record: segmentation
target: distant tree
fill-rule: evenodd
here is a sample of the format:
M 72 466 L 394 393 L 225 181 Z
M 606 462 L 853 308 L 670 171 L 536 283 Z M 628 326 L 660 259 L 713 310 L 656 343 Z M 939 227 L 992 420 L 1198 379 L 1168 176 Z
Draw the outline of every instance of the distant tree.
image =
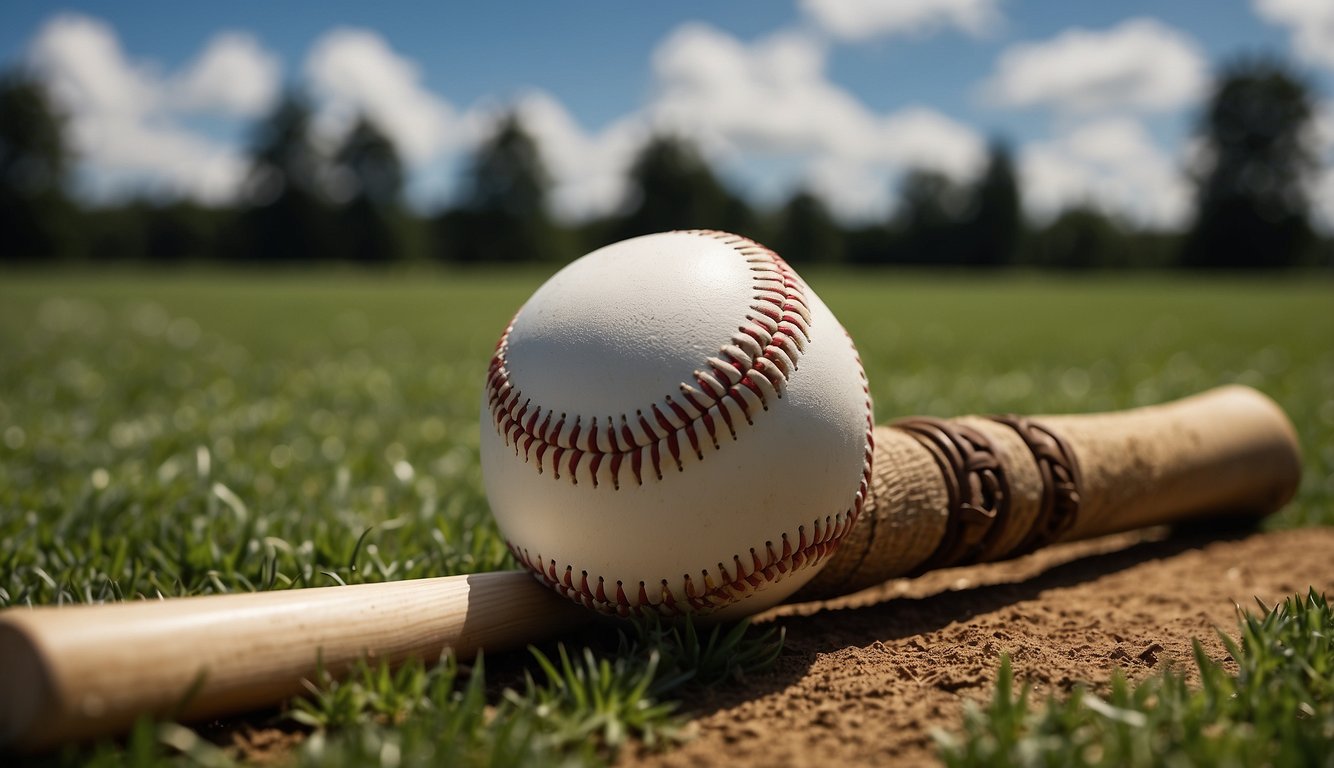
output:
M 1139 269 L 1160 269 L 1174 267 L 1179 264 L 1184 232 L 1174 229 L 1147 229 L 1141 228 L 1130 231 L 1123 255 L 1124 267 Z
M 224 237 L 230 235 L 229 228 L 234 226 L 235 209 L 213 207 L 182 199 L 169 200 L 140 198 L 81 211 L 79 215 L 81 248 L 91 260 L 99 262 L 124 261 L 153 263 L 159 265 L 194 263 L 233 257 L 237 249 Z
M 501 119 L 490 139 L 478 150 L 465 176 L 463 204 L 439 217 L 437 227 L 445 258 L 468 262 L 512 262 L 561 259 L 566 255 L 562 240 L 548 210 L 548 196 L 551 183 L 538 147 L 516 114 L 510 114 Z
M 145 204 L 138 202 L 130 202 L 125 204 L 90 208 L 82 212 L 80 217 L 82 248 L 90 261 L 101 263 L 117 261 L 142 261 L 148 252 L 149 235 L 147 218 L 144 214 Z
M 478 211 L 503 211 L 517 218 L 537 220 L 547 216 L 547 202 L 551 181 L 536 142 L 527 131 L 518 115 L 511 113 L 500 120 L 491 138 L 474 159 L 468 179 L 467 208 Z
M 846 257 L 843 231 L 822 200 L 811 192 L 803 190 L 796 193 L 779 211 L 774 249 L 787 260 L 794 263 L 841 262 Z
M 663 135 L 652 138 L 640 152 L 630 171 L 630 199 L 627 211 L 614 230 L 617 239 L 676 229 L 717 229 L 745 235 L 755 234 L 757 222 L 754 212 L 746 202 L 726 188 L 707 165 L 693 145 L 681 138 Z
M 354 188 L 352 198 L 363 197 L 377 206 L 390 207 L 400 205 L 405 176 L 402 161 L 392 141 L 371 121 L 363 116 L 356 123 L 335 155 L 335 162 L 338 168 L 350 174 Z
M 1237 268 L 1278 268 L 1298 264 L 1311 238 L 1307 184 L 1318 165 L 1309 138 L 1314 113 L 1313 96 L 1308 86 L 1282 63 L 1271 58 L 1238 61 L 1223 71 L 1204 113 L 1198 132 L 1203 142 L 1202 162 L 1196 172 L 1196 219 L 1184 247 L 1183 264 L 1194 267 Z
M 1124 260 L 1130 242 L 1121 226 L 1097 208 L 1087 205 L 1080 205 L 1063 211 L 1058 217 L 1037 232 L 1032 243 L 1027 263 L 1033 266 L 1050 269 L 1077 270 L 1119 266 L 1125 266 Z
M 145 204 L 130 206 L 129 215 L 136 214 L 143 218 L 144 256 L 153 262 L 188 262 L 208 260 L 217 256 L 216 243 L 222 223 L 231 212 L 227 210 L 205 207 L 193 202 L 179 200 L 163 204 Z
M 0 75 L 0 261 L 50 259 L 71 256 L 75 248 L 74 210 L 65 193 L 71 157 L 65 133 L 64 120 L 39 81 L 23 72 L 12 70 Z
M 251 145 L 251 168 L 245 191 L 246 200 L 240 222 L 244 252 L 234 256 L 265 262 L 325 260 L 333 255 L 337 240 L 333 216 L 325 198 L 326 169 L 310 137 L 311 109 L 302 96 L 289 92 L 257 127 Z
M 879 222 L 845 228 L 842 233 L 847 261 L 854 264 L 865 265 L 880 265 L 902 262 L 900 247 L 901 233 L 896 229 L 883 222 Z
M 334 156 L 334 172 L 342 176 L 341 182 L 350 187 L 347 200 L 338 207 L 339 250 L 344 257 L 362 263 L 382 263 L 400 260 L 405 254 L 406 246 L 404 236 L 405 216 L 402 206 L 402 193 L 404 173 L 402 162 L 391 140 L 364 116 L 357 122 Z
M 973 187 L 962 234 L 965 251 L 962 255 L 966 263 L 977 266 L 990 267 L 1008 266 L 1016 263 L 1023 226 L 1023 220 L 1019 187 L 1009 149 L 1003 142 L 994 141 L 990 147 L 987 167 Z
M 1312 250 L 1313 252 L 1312 265 L 1329 269 L 1334 269 L 1334 237 L 1327 235 L 1317 237 L 1317 241 Z
M 969 264 L 963 232 L 963 224 L 969 202 L 967 189 L 936 170 L 916 169 L 908 172 L 901 183 L 899 208 L 894 221 L 897 245 L 891 260 L 900 263 L 939 266 Z

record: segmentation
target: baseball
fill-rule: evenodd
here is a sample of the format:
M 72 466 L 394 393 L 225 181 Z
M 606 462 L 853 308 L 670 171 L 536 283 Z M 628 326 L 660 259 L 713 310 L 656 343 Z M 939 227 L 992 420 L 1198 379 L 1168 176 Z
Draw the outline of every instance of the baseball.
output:
M 540 287 L 516 314 L 497 344 L 483 393 L 480 451 L 486 491 L 498 525 L 516 558 L 543 583 L 577 603 L 610 614 L 706 614 L 723 619 L 750 614 L 780 602 L 812 578 L 857 519 L 870 479 L 873 419 L 864 373 L 852 341 L 829 309 L 776 253 L 746 237 L 711 231 L 680 231 L 639 237 L 607 246 L 572 262 Z

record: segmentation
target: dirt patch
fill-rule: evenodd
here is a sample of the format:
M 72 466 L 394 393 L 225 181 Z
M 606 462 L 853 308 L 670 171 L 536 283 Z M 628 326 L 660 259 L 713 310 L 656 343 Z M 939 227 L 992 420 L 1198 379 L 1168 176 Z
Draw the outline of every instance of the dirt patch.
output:
M 294 728 L 255 727 L 247 725 L 230 732 L 230 742 L 225 750 L 233 758 L 242 759 L 249 765 L 285 765 L 292 762 L 292 752 L 306 737 L 305 732 Z
M 1236 635 L 1236 605 L 1254 609 L 1256 596 L 1270 604 L 1309 587 L 1334 594 L 1334 529 L 1308 529 L 1267 534 L 1196 532 L 1169 536 L 1162 530 L 1051 548 L 1017 561 L 930 573 L 915 580 L 899 580 L 832 602 L 782 607 L 762 617 L 787 627 L 787 647 L 775 668 L 743 685 L 701 695 L 686 703 L 699 735 L 689 743 L 664 755 L 641 756 L 648 764 L 662 766 L 745 765 L 897 765 L 935 762 L 931 730 L 958 728 L 964 700 L 988 697 L 1001 652 L 1011 654 L 1017 679 L 1032 683 L 1038 695 L 1065 691 L 1080 681 L 1103 684 L 1118 667 L 1134 680 L 1165 664 L 1191 667 L 1191 638 L 1199 638 L 1209 656 L 1222 661 L 1227 655 L 1214 629 Z

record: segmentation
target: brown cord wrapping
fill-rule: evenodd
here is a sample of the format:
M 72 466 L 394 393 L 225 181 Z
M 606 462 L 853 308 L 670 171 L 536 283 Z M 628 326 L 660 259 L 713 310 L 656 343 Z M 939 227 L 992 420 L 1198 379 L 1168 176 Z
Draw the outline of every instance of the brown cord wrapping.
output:
M 927 417 L 916 417 L 895 422 L 894 426 L 912 435 L 932 454 L 941 470 L 948 492 L 948 510 L 945 534 L 935 551 L 914 570 L 914 574 L 972 561 L 1003 528 L 1009 501 L 1010 490 L 1003 464 L 997 457 L 987 437 L 977 430 L 959 423 Z
M 1018 415 L 1000 415 L 988 417 L 1013 429 L 1024 441 L 1035 458 L 1042 480 L 1042 499 L 1038 518 L 1020 544 L 1004 557 L 1013 557 L 1029 553 L 1055 541 L 1074 527 L 1078 517 L 1082 497 L 1079 467 L 1073 450 L 1060 435 L 1036 421 Z

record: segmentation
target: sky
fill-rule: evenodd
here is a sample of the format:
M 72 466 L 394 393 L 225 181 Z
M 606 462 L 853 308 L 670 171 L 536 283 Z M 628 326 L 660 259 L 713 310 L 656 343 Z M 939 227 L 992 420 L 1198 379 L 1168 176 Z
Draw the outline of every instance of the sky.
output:
M 696 141 L 719 174 L 758 204 L 777 204 L 800 188 L 816 192 L 846 221 L 880 218 L 894 206 L 895 185 L 906 170 L 922 166 L 964 181 L 979 173 L 991 141 L 1004 140 L 1013 150 L 1028 212 L 1041 221 L 1074 204 L 1092 204 L 1144 227 L 1177 227 L 1191 217 L 1191 190 L 1186 173 L 1200 150 L 1194 133 L 1216 72 L 1240 55 L 1278 54 L 1294 63 L 1316 92 L 1318 120 L 1309 141 L 1325 163 L 1311 194 L 1324 228 L 1334 227 L 1334 0 L 823 0 L 639 3 L 621 1 L 447 3 L 273 2 L 104 2 L 6 4 L 0 10 L 0 65 L 26 67 L 47 83 L 69 120 L 81 194 L 94 201 L 112 201 L 136 194 L 179 195 L 218 205 L 237 199 L 247 174 L 246 147 L 254 125 L 287 89 L 301 89 L 313 103 L 320 146 L 334 147 L 360 113 L 369 116 L 393 139 L 409 169 L 408 199 L 420 210 L 436 210 L 453 200 L 468 159 L 501 115 L 515 110 L 535 137 L 554 182 L 553 207 L 562 219 L 574 222 L 617 210 L 626 200 L 626 170 L 646 139 L 661 131 Z

